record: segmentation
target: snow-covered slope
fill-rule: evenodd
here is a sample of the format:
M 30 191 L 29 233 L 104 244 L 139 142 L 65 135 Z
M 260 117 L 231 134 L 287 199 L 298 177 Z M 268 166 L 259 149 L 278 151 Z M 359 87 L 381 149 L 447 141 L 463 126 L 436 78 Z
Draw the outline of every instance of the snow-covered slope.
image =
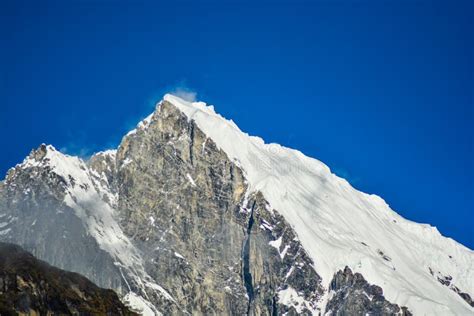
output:
M 263 140 L 244 133 L 232 122 L 215 113 L 214 108 L 201 102 L 188 102 L 169 94 L 163 98 L 177 107 L 223 150 L 232 159 L 242 168 L 252 190 L 262 192 L 273 208 L 280 212 L 293 227 L 305 248 L 314 261 L 316 271 L 323 277 L 323 283 L 328 285 L 334 273 L 348 265 L 354 272 L 359 272 L 371 283 L 381 286 L 387 299 L 398 304 L 407 306 L 416 315 L 472 315 L 474 311 L 455 291 L 474 294 L 474 252 L 451 239 L 441 236 L 436 228 L 404 219 L 390 208 L 380 197 L 363 193 L 355 189 L 345 180 L 334 175 L 326 165 L 297 151 L 274 144 L 265 144 Z M 448 278 L 448 285 L 441 284 L 438 279 Z

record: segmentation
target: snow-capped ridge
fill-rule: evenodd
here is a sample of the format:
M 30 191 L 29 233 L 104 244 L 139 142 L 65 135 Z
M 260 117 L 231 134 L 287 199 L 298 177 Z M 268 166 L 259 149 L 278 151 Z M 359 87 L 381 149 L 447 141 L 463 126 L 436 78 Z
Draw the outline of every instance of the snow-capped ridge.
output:
M 93 154 L 93 156 L 107 156 L 112 158 L 115 159 L 117 151 L 116 149 L 108 149 L 106 150 L 100 151 Z
M 18 166 L 22 168 L 25 168 L 43 165 L 48 165 L 52 167 L 56 167 L 56 171 L 62 174 L 67 174 L 67 167 L 65 163 L 66 160 L 73 160 L 78 163 L 82 161 L 82 159 L 78 157 L 65 154 L 59 151 L 52 145 L 47 145 L 43 143 L 37 149 L 33 149 L 27 157 Z
M 473 309 L 458 295 L 451 290 L 443 288 L 428 272 L 428 266 L 450 276 L 459 289 L 472 295 L 474 290 L 474 252 L 451 239 L 443 237 L 436 228 L 426 224 L 419 224 L 403 218 L 391 209 L 381 197 L 361 192 L 352 187 L 348 181 L 333 174 L 325 164 L 298 151 L 275 144 L 266 144 L 262 138 L 251 136 L 241 131 L 233 121 L 228 120 L 216 113 L 214 108 L 203 102 L 188 102 L 168 93 L 163 99 L 172 104 L 190 120 L 194 120 L 198 127 L 242 169 L 252 191 L 260 191 L 268 201 L 286 220 L 295 230 L 303 246 L 313 260 L 315 268 L 325 284 L 329 283 L 335 273 L 347 266 L 363 275 L 369 283 L 381 286 L 387 299 L 402 306 L 407 306 L 415 315 L 434 314 L 453 315 L 473 313 Z M 327 298 L 320 303 L 323 309 Z

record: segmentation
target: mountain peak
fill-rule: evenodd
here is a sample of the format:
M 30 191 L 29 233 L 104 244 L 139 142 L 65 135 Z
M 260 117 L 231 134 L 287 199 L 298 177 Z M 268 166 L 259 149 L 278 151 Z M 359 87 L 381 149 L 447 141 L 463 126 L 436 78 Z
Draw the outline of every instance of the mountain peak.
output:
M 202 102 L 190 102 L 171 94 L 166 94 L 161 102 L 169 102 L 179 110 L 222 150 L 238 166 L 242 169 L 251 191 L 260 191 L 274 209 L 280 213 L 298 233 L 303 246 L 313 260 L 318 272 L 324 280 L 329 281 L 336 270 L 349 266 L 354 272 L 363 274 L 372 284 L 385 284 L 385 293 L 389 299 L 412 307 L 414 313 L 439 312 L 438 307 L 417 303 L 428 297 L 449 306 L 454 298 L 447 298 L 443 292 L 434 290 L 427 293 L 426 289 L 432 287 L 434 280 L 428 269 L 434 269 L 452 277 L 457 286 L 470 293 L 474 291 L 472 283 L 466 281 L 473 278 L 472 261 L 463 269 L 456 268 L 454 262 L 469 262 L 474 252 L 448 238 L 442 237 L 435 228 L 407 220 L 392 210 L 382 198 L 358 191 L 345 180 L 333 174 L 325 164 L 298 151 L 275 144 L 267 144 L 259 137 L 250 136 L 239 129 L 234 123 L 215 112 L 214 107 Z M 425 258 L 438 258 L 436 262 L 427 262 Z M 418 279 L 417 284 L 412 284 L 412 279 Z M 406 290 L 406 284 L 411 284 L 410 290 Z M 397 256 L 393 260 L 389 256 Z
M 191 102 L 167 93 L 153 112 L 125 136 L 117 150 L 96 153 L 88 162 L 61 153 L 52 146 L 43 144 L 31 153 L 20 166 L 35 179 L 38 166 L 47 180 L 52 172 L 60 175 L 65 185 L 64 204 L 72 208 L 101 248 L 125 267 L 139 267 L 141 272 L 130 278 L 139 284 L 142 277 L 149 281 L 140 289 L 144 294 L 151 285 L 170 301 L 187 302 L 176 292 L 170 296 L 158 284 L 172 280 L 157 278 L 157 283 L 152 283 L 144 262 L 164 262 L 169 259 L 171 270 L 164 270 L 167 266 L 153 265 L 152 275 L 166 275 L 175 271 L 175 260 L 196 260 L 196 267 L 214 267 L 199 261 L 207 256 L 197 256 L 190 239 L 206 242 L 197 249 L 204 254 L 209 249 L 217 249 L 230 238 L 216 239 L 217 223 L 229 223 L 243 240 L 227 245 L 233 247 L 234 260 L 245 262 L 243 280 L 250 306 L 255 295 L 250 267 L 248 238 L 258 232 L 261 252 L 267 254 L 266 261 L 287 262 L 284 280 L 305 265 L 307 274 L 316 271 L 314 296 L 304 296 L 310 310 L 324 310 L 334 297 L 330 284 L 335 274 L 361 276 L 370 284 L 383 286 L 383 292 L 388 301 L 406 307 L 417 314 L 464 314 L 472 301 L 468 293 L 473 293 L 474 252 L 443 236 L 434 228 L 407 220 L 392 210 L 381 198 L 358 191 L 345 180 L 333 174 L 325 164 L 298 151 L 275 144 L 266 144 L 263 139 L 243 133 L 233 121 L 224 118 L 205 102 Z M 288 306 L 303 300 L 295 283 L 271 286 L 280 305 Z M 240 269 L 226 264 L 215 268 L 236 272 Z M 146 245 L 145 258 L 141 256 L 136 240 Z M 300 262 L 293 261 L 297 252 L 308 258 Z M 337 297 L 345 297 L 345 291 L 338 291 Z M 370 293 L 378 296 L 380 291 L 374 288 Z M 148 257 L 148 249 L 153 249 L 153 257 Z M 226 236 L 226 228 L 218 238 Z M 284 222 L 284 229 L 275 229 Z M 291 236 L 284 232 L 294 231 Z
M 39 162 L 40 161 L 48 154 L 48 151 L 53 152 L 57 152 L 57 150 L 52 145 L 43 143 L 37 148 L 32 150 L 29 155 L 28 158 L 32 159 Z
M 47 145 L 43 143 L 37 149 L 33 149 L 20 165 L 21 168 L 35 167 L 43 165 L 48 165 L 52 167 L 57 167 L 60 169 L 64 167 L 69 162 L 74 162 L 79 165 L 82 161 L 79 157 L 67 155 L 59 151 L 52 145 Z
M 216 114 L 215 109 L 214 111 L 214 106 L 206 104 L 205 102 L 199 101 L 188 101 L 180 97 L 173 94 L 167 93 L 163 98 L 163 100 L 171 103 L 176 106 L 180 109 L 183 110 L 183 109 L 187 109 L 188 111 L 193 109 L 203 111 L 210 114 Z

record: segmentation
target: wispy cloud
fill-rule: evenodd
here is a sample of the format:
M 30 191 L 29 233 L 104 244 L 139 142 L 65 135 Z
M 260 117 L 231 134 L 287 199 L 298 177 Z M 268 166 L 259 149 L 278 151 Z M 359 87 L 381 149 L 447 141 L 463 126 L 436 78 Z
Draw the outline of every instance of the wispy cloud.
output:
M 73 156 L 77 156 L 81 158 L 86 160 L 91 157 L 93 153 L 98 150 L 93 148 L 89 148 L 83 145 L 74 143 L 69 143 L 64 146 L 60 148 L 59 147 L 59 151 L 65 154 Z
M 330 169 L 335 173 L 335 174 L 342 178 L 343 178 L 353 185 L 355 185 L 359 183 L 360 182 L 360 178 L 352 175 L 350 172 L 343 168 L 338 167 Z
M 96 152 L 110 148 L 116 148 L 119 144 L 123 136 L 129 131 L 135 128 L 138 123 L 152 112 L 157 104 L 167 92 L 188 101 L 194 103 L 197 99 L 197 90 L 190 88 L 186 83 L 184 79 L 175 84 L 158 89 L 146 99 L 143 103 L 138 105 L 142 114 L 135 118 L 131 117 L 126 120 L 126 122 L 122 122 L 123 126 L 122 132 L 117 135 L 112 135 L 105 146 L 99 146 L 95 144 L 87 144 L 87 135 L 78 132 L 71 133 L 70 138 L 75 140 L 74 141 L 68 142 L 59 149 L 63 153 L 80 157 L 84 159 L 88 159 Z

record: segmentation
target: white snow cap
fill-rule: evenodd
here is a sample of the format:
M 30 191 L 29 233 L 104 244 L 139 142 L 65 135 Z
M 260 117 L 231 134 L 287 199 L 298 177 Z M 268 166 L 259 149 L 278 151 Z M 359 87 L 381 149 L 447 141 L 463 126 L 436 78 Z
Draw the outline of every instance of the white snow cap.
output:
M 355 189 L 345 180 L 333 174 L 326 165 L 295 150 L 283 147 L 277 144 L 266 144 L 261 138 L 250 136 L 242 131 L 231 121 L 224 118 L 203 102 L 188 102 L 168 93 L 163 99 L 174 105 L 190 119 L 195 121 L 199 128 L 221 148 L 234 162 L 242 168 L 251 189 L 261 191 L 272 207 L 278 211 L 295 230 L 302 244 L 313 260 L 316 271 L 323 278 L 323 283 L 327 288 L 335 272 L 347 265 L 355 272 L 361 272 L 368 282 L 382 287 L 386 298 L 391 302 L 407 307 L 416 315 L 460 315 L 473 314 L 474 310 L 461 297 L 448 287 L 441 284 L 429 271 L 452 277 L 452 283 L 462 291 L 474 296 L 474 252 L 453 240 L 440 235 L 437 229 L 429 225 L 416 223 L 403 218 L 395 212 L 379 196 L 366 194 Z M 326 303 L 326 299 L 321 302 L 321 309 Z

